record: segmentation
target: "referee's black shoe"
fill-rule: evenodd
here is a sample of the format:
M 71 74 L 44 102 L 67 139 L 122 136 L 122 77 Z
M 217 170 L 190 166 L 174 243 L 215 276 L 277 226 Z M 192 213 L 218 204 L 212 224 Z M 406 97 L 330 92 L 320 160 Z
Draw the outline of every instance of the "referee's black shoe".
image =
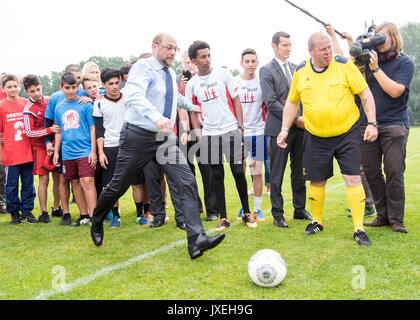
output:
M 206 251 L 215 247 L 222 242 L 225 237 L 225 234 L 221 233 L 213 237 L 211 237 L 205 234 L 198 234 L 198 235 L 194 237 L 188 238 L 188 249 L 191 259 L 195 259 L 199 257 Z
M 274 218 L 273 222 L 275 226 L 283 228 L 287 228 L 289 227 L 284 218 L 283 217 L 281 218 Z
M 151 222 L 150 227 L 153 228 L 157 228 L 163 226 L 165 223 L 165 215 L 157 215 L 159 216 L 155 216 L 153 221 Z
M 356 231 L 353 236 L 357 243 L 361 246 L 370 246 L 371 244 L 371 242 L 368 237 L 365 231 L 361 229 L 357 229 L 357 233 Z
M 96 246 L 101 246 L 103 241 L 104 236 L 103 223 L 97 223 L 92 219 L 91 233 L 91 237 L 93 241 Z
M 312 235 L 317 233 L 323 230 L 323 225 L 320 224 L 316 221 L 312 221 L 306 228 L 304 232 L 302 233 L 305 235 Z

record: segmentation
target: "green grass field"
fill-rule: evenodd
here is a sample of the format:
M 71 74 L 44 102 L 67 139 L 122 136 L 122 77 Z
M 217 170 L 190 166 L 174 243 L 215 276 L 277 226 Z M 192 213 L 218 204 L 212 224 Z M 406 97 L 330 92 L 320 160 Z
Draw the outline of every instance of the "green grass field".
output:
M 175 226 L 172 205 L 168 211 L 170 220 L 164 227 L 153 229 L 135 224 L 135 209 L 130 189 L 121 201 L 122 225 L 118 230 L 105 227 L 105 237 L 102 247 L 95 247 L 91 240 L 89 226 L 84 226 L 77 228 L 60 226 L 60 218 L 52 218 L 52 224 L 32 224 L 10 225 L 10 215 L 0 215 L 0 300 L 31 299 L 83 300 L 92 299 L 187 300 L 191 299 L 206 300 L 233 300 L 310 299 L 318 300 L 341 299 L 420 299 L 420 256 L 419 243 L 420 235 L 419 202 L 420 178 L 420 128 L 413 128 L 410 133 L 406 166 L 406 223 L 409 233 L 405 235 L 392 232 L 390 228 L 366 229 L 372 242 L 372 247 L 359 247 L 352 237 L 352 222 L 344 210 L 347 205 L 345 187 L 337 165 L 335 169 L 336 176 L 328 182 L 324 214 L 324 232 L 307 238 L 301 234 L 308 222 L 292 220 L 290 181 L 287 172 L 284 184 L 285 208 L 289 229 L 281 229 L 273 226 L 269 198 L 264 191 L 263 208 L 267 221 L 259 224 L 257 229 L 249 229 L 235 219 L 240 205 L 230 170 L 226 169 L 226 186 L 228 213 L 232 226 L 225 231 L 227 237 L 218 247 L 207 252 L 197 260 L 191 260 L 188 254 L 185 233 Z M 280 252 L 287 264 L 287 276 L 279 286 L 274 288 L 260 288 L 253 284 L 248 275 L 247 266 L 250 258 L 257 250 L 270 248 Z M 216 222 L 206 222 L 202 216 L 204 227 L 213 235 Z M 76 205 L 71 205 L 73 222 L 79 215 Z M 39 216 L 39 205 L 36 201 L 35 216 Z M 365 282 L 358 281 L 363 274 L 360 270 L 364 272 Z M 197 178 L 201 194 L 201 178 Z M 52 196 L 50 191 L 49 208 L 52 204 Z

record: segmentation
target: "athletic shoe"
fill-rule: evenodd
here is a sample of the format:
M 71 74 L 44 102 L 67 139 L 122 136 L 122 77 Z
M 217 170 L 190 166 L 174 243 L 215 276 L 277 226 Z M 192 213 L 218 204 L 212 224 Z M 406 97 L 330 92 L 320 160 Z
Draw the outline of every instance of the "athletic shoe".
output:
M 110 210 L 106 218 L 106 220 L 113 221 L 113 216 L 114 218 L 112 210 Z
M 375 215 L 375 209 L 373 208 L 369 209 L 365 208 L 364 215 L 365 218 L 370 217 L 376 216 Z
M 304 232 L 302 233 L 305 235 L 312 235 L 317 233 L 323 230 L 323 225 L 320 224 L 316 221 L 312 221 L 306 228 Z
M 80 216 L 78 220 L 75 223 L 71 224 L 71 226 L 76 227 L 78 227 L 85 224 L 89 224 L 90 222 L 90 220 L 89 216 Z
M 365 208 L 364 213 L 364 217 L 366 218 L 375 216 L 375 209 L 373 208 L 369 209 Z M 352 216 L 350 208 L 345 208 L 345 210 L 349 212 L 348 217 L 351 218 Z
M 145 214 L 140 214 L 142 215 L 136 218 L 136 223 L 138 223 L 143 226 L 150 225 L 150 223 L 144 215 Z
M 61 206 L 58 207 L 60 208 L 56 209 L 52 208 L 51 216 L 54 217 L 62 217 L 63 213 Z
M 238 215 L 236 219 L 240 221 L 242 220 L 243 213 L 243 209 L 241 208 Z
M 265 220 L 265 219 L 261 211 L 262 210 L 257 209 L 259 210 L 255 211 L 254 212 L 255 221 L 260 222 L 266 221 Z
M 38 222 L 43 223 L 50 223 L 51 221 L 49 217 L 49 216 L 48 212 L 43 211 L 39 216 L 38 218 Z
M 229 227 L 230 227 L 230 222 L 225 218 L 221 219 L 218 220 L 218 225 L 216 229 L 218 231 L 222 231 Z
M 0 214 L 8 214 L 8 213 L 5 207 L 3 206 L 4 205 L 0 206 Z
M 109 226 L 111 228 L 116 228 L 120 227 L 121 220 L 118 216 L 115 216 L 114 215 L 113 220 Z
M 257 224 L 254 218 L 253 214 L 249 213 L 244 213 L 242 217 L 242 221 L 246 224 L 247 227 L 252 228 L 257 228 Z
M 62 217 L 61 218 L 61 223 L 59 224 L 64 225 L 71 225 L 71 217 L 70 213 L 63 213 Z
M 361 246 L 370 246 L 371 244 L 371 243 L 365 231 L 361 229 L 357 229 L 357 233 L 356 231 L 353 236 L 357 243 Z
M 22 214 L 22 222 L 25 222 L 30 224 L 34 224 L 38 222 L 38 221 L 34 216 L 32 213 L 26 213 Z
M 144 213 L 144 216 L 145 218 L 149 223 L 153 221 L 153 217 L 150 212 L 151 211 L 148 211 Z
M 248 192 L 248 195 L 253 195 L 254 193 L 253 187 L 252 190 L 251 188 Z
M 16 225 L 16 224 L 20 224 L 22 221 L 21 217 L 19 213 L 11 213 L 11 224 Z

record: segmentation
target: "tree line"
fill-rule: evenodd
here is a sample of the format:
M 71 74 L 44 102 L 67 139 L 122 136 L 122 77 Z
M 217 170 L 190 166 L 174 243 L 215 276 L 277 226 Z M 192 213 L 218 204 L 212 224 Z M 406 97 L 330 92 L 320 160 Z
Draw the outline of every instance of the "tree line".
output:
M 404 41 L 403 52 L 413 59 L 415 66 L 414 76 L 411 84 L 410 93 L 410 97 L 408 105 L 409 111 L 410 121 L 412 125 L 420 125 L 420 43 L 420 23 L 408 23 L 400 28 L 401 33 Z M 80 69 L 89 61 L 93 61 L 99 66 L 100 70 L 107 68 L 119 68 L 125 64 L 129 63 L 137 58 L 133 56 L 128 61 L 120 57 L 110 57 L 94 56 L 85 61 L 79 61 Z M 59 89 L 60 79 L 63 72 L 52 71 L 50 75 L 46 75 L 40 76 L 44 95 L 48 96 Z M 176 74 L 182 73 L 182 61 L 175 59 L 172 67 Z M 234 76 L 240 74 L 239 70 L 230 70 Z M 21 93 L 24 97 L 24 92 Z

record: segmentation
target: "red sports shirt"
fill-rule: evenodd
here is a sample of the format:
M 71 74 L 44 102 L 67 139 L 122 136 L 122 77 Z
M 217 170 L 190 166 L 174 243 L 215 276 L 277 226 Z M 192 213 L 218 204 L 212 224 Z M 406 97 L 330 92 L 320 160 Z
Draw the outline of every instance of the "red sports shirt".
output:
M 20 97 L 16 102 L 11 102 L 6 99 L 0 103 L 0 131 L 3 135 L 3 143 L 1 151 L 2 155 L 2 161 L 4 166 L 12 166 L 34 161 L 33 160 L 31 146 L 29 138 L 25 133 L 24 126 L 23 111 L 28 100 Z
M 23 112 L 24 118 L 24 127 L 26 135 L 30 138 L 31 144 L 34 149 L 45 149 L 44 141 L 44 137 L 51 134 L 51 127 L 44 129 L 44 119 L 45 111 L 48 101 L 48 97 L 43 97 L 41 102 L 36 102 L 29 100 L 25 107 Z

